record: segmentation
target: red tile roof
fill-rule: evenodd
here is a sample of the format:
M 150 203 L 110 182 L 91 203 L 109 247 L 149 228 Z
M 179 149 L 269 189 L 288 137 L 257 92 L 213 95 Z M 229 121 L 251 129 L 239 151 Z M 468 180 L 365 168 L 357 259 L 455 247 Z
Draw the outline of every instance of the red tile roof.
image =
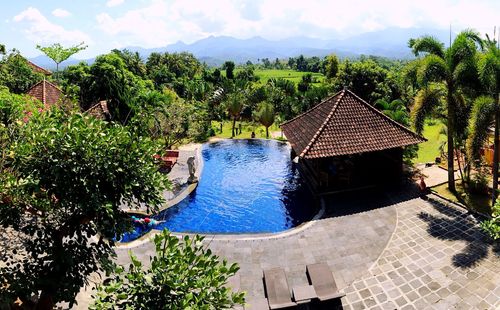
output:
M 32 68 L 32 70 L 36 72 L 41 73 L 47 76 L 49 76 L 53 73 L 51 71 L 43 68 L 28 60 L 27 61 L 28 65 Z
M 50 82 L 43 80 L 32 87 L 27 93 L 29 95 L 41 101 L 45 105 L 50 106 L 56 104 L 63 99 L 63 94 L 61 90 L 55 85 Z
M 280 126 L 295 152 L 302 158 L 321 158 L 377 151 L 416 144 L 424 142 L 425 139 L 385 115 L 350 91 L 345 89 L 291 120 Z
M 84 112 L 95 117 L 99 119 L 105 120 L 109 120 L 112 118 L 111 117 L 106 100 L 102 100 Z

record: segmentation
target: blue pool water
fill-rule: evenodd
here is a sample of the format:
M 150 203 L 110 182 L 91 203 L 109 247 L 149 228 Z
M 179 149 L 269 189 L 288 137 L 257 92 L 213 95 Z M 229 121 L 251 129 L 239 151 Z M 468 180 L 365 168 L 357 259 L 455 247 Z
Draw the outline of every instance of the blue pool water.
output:
M 196 190 L 178 204 L 152 217 L 161 222 L 153 227 L 160 230 L 166 228 L 175 232 L 218 233 L 255 233 L 284 231 L 310 219 L 317 209 L 311 193 L 303 182 L 294 163 L 290 160 L 290 148 L 286 144 L 272 140 L 225 140 L 218 142 L 204 144 L 202 150 L 204 165 L 200 182 Z M 121 242 L 132 241 L 152 228 L 138 226 L 135 231 L 124 235 Z

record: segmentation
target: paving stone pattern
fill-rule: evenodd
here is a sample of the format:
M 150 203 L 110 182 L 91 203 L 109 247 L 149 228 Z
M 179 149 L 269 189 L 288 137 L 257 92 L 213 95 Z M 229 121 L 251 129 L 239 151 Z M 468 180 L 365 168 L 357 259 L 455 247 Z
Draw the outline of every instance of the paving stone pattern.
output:
M 357 280 L 344 291 L 348 294 L 342 299 L 343 309 L 500 309 L 500 263 L 499 252 L 490 245 L 478 227 L 476 220 L 465 211 L 447 203 L 431 194 L 429 201 L 415 199 L 396 206 L 398 213 L 398 225 L 386 249 L 367 275 Z
M 246 235 L 207 236 L 205 241 L 212 250 L 218 255 L 225 258 L 230 262 L 238 262 L 241 268 L 239 272 L 240 278 L 240 288 L 246 292 L 250 299 L 264 296 L 262 273 L 264 269 L 276 267 L 284 267 L 290 287 L 308 285 L 305 269 L 307 264 L 326 262 L 335 272 L 335 277 L 339 287 L 343 288 L 367 272 L 374 263 L 388 242 L 396 225 L 396 210 L 394 205 L 352 215 L 325 218 L 314 222 L 291 233 L 262 237 Z M 144 263 L 149 261 L 148 256 L 154 255 L 154 248 L 150 242 L 131 249 Z M 117 249 L 118 261 L 123 264 L 128 264 L 128 249 Z

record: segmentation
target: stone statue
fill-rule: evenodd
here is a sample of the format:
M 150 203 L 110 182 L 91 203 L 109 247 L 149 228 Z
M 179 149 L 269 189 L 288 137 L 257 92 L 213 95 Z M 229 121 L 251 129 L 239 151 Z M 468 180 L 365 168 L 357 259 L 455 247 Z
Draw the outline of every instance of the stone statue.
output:
M 196 176 L 195 175 L 196 170 L 195 163 L 195 158 L 194 156 L 190 156 L 187 160 L 188 169 L 189 173 L 188 183 L 190 184 L 195 183 L 198 181 Z

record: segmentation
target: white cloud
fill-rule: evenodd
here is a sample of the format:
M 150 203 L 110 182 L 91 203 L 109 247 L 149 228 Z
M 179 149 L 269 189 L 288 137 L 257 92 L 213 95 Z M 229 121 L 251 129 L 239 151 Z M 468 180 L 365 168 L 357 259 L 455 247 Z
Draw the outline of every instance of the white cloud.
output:
M 498 19 L 500 8 L 500 1 L 476 0 L 422 0 L 418 1 L 410 0 L 380 0 L 376 1 L 356 0 L 343 1 L 335 0 L 223 0 L 212 1 L 190 0 L 150 0 L 140 7 L 132 9 L 121 15 L 115 16 L 111 13 L 100 13 L 96 17 L 98 27 L 115 41 L 122 42 L 122 46 L 131 45 L 139 45 L 145 47 L 158 47 L 181 40 L 187 43 L 212 35 L 226 35 L 242 38 L 261 36 L 271 39 L 276 39 L 297 36 L 319 37 L 328 39 L 339 36 L 344 37 L 370 31 L 380 30 L 389 27 L 402 27 L 447 28 L 451 22 L 456 31 L 469 27 L 474 28 L 483 33 L 491 28 Z
M 107 7 L 114 7 L 120 5 L 124 3 L 124 0 L 109 0 L 106 4 Z
M 90 36 L 83 32 L 78 30 L 67 30 L 63 27 L 49 21 L 37 8 L 30 7 L 17 15 L 12 19 L 16 22 L 20 24 L 27 38 L 36 43 L 49 43 L 49 44 L 57 42 L 67 44 L 72 44 L 79 43 L 83 41 L 89 44 L 92 42 Z
M 56 8 L 56 9 L 52 11 L 52 15 L 56 17 L 60 17 L 62 18 L 71 16 L 71 13 L 68 11 L 60 8 Z

